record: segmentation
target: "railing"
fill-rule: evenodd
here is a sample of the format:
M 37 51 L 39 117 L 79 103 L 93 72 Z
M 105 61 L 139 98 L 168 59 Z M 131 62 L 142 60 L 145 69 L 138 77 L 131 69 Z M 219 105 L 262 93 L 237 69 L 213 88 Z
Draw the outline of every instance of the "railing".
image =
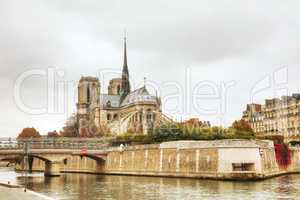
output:
M 99 150 L 108 148 L 110 145 L 110 138 L 100 139 L 102 138 L 62 138 L 58 137 L 60 138 L 34 138 L 26 139 L 4 138 L 0 138 L 0 150 L 5 149 L 10 149 L 23 150 L 27 144 L 28 145 L 29 145 L 31 149 L 82 149 Z

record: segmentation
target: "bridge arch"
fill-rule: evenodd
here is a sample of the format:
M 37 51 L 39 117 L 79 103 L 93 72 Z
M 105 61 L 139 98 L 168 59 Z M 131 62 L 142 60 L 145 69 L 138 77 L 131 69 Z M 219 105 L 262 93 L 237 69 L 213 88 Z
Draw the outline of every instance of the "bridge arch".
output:
M 73 168 L 73 166 L 72 166 L 74 162 L 82 162 L 81 166 L 83 170 L 90 170 L 92 169 L 96 171 L 94 172 L 98 172 L 100 173 L 104 171 L 106 162 L 106 154 L 99 154 L 87 153 L 77 152 L 75 153 L 74 153 L 63 160 L 64 169 L 69 170 L 67 169 L 72 170 Z M 87 162 L 86 162 L 82 159 L 86 158 L 87 160 Z
M 1 161 L 16 162 L 20 161 L 24 158 L 22 156 L 7 156 L 0 158 L 0 163 Z
M 98 162 L 105 162 L 106 160 L 107 159 L 102 156 L 100 156 L 92 154 L 80 154 L 80 157 L 86 157 L 94 160 Z
M 45 155 L 29 154 L 28 157 L 28 163 L 29 171 L 32 171 L 32 167 L 34 158 L 38 159 L 43 161 L 45 165 L 44 174 L 46 176 L 60 176 L 60 167 L 63 161 L 66 157 L 65 155 L 56 155 L 56 157 L 53 157 Z
M 22 162 L 23 158 L 22 156 L 16 155 L 12 155 L 8 156 L 0 157 L 0 162 L 7 162 L 6 166 L 8 167 L 12 164 L 20 164 Z
M 41 160 L 45 162 L 50 162 L 52 161 L 48 158 L 41 156 L 33 154 L 29 154 L 29 157 L 36 158 Z
M 40 141 L 36 141 L 28 140 L 30 148 L 29 147 L 27 151 L 24 147 L 22 141 L 18 141 L 20 145 L 15 147 L 14 149 L 0 148 L 0 161 L 8 161 L 4 164 L 11 163 L 16 163 L 16 169 L 22 170 L 26 170 L 33 171 L 31 170 L 44 171 L 46 175 L 59 175 L 60 171 L 70 171 L 74 168 L 75 169 L 78 165 L 88 171 L 89 170 L 93 172 L 102 172 L 105 170 L 105 166 L 107 154 L 108 151 L 100 148 L 107 145 L 101 141 L 96 141 L 96 146 L 93 140 L 90 146 L 89 144 L 90 140 L 76 140 L 64 141 L 51 139 L 51 140 Z M 85 158 L 84 160 L 80 160 L 80 157 Z M 81 162 L 77 165 L 76 161 Z M 66 147 L 66 143 L 68 144 Z

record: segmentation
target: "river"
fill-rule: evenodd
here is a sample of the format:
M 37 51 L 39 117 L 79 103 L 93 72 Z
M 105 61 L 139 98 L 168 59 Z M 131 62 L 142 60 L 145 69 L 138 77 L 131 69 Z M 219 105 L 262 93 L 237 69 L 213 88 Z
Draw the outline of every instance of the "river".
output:
M 60 177 L 48 178 L 44 177 L 42 173 L 34 173 L 25 178 L 26 174 L 16 172 L 8 168 L 2 168 L 0 171 L 0 182 L 9 182 L 23 185 L 27 184 L 28 188 L 35 191 L 57 199 L 68 200 L 160 200 L 185 200 L 206 199 L 211 200 L 218 199 L 227 200 L 238 199 L 242 200 L 253 199 L 259 199 L 263 200 L 272 199 L 300 199 L 300 175 L 288 175 L 257 182 L 239 182 L 225 181 L 203 180 L 175 178 L 144 177 L 130 176 L 93 175 L 91 174 L 64 174 Z

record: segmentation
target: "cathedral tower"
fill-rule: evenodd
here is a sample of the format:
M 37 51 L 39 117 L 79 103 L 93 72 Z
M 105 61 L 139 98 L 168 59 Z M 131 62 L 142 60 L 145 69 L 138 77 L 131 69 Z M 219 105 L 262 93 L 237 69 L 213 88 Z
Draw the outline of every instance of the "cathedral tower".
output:
M 97 77 L 81 77 L 78 87 L 78 94 L 77 113 L 77 117 L 79 128 L 79 133 L 82 128 L 84 128 L 92 126 L 100 127 L 100 109 L 99 111 L 100 103 L 100 83 Z
M 108 95 L 119 95 L 121 94 L 121 90 L 122 80 L 121 78 L 115 78 L 111 80 L 110 80 L 108 88 Z

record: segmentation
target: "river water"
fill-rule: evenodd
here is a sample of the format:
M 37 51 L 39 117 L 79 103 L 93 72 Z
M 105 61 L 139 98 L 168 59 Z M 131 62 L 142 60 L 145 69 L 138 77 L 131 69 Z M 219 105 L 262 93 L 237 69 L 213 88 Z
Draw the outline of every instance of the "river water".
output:
M 225 181 L 203 180 L 175 178 L 142 177 L 132 176 L 90 175 L 92 174 L 64 174 L 60 177 L 49 178 L 45 178 L 42 173 L 35 173 L 31 174 L 26 178 L 24 173 L 18 173 L 8 168 L 0 170 L 0 182 L 10 182 L 23 185 L 27 184 L 28 188 L 35 191 L 57 199 L 68 200 L 135 200 L 187 200 L 206 199 L 210 200 L 219 199 L 226 199 L 230 200 L 235 199 L 245 200 L 250 199 L 259 199 L 263 200 L 272 199 L 300 199 L 300 175 L 289 175 L 256 182 L 237 182 Z

